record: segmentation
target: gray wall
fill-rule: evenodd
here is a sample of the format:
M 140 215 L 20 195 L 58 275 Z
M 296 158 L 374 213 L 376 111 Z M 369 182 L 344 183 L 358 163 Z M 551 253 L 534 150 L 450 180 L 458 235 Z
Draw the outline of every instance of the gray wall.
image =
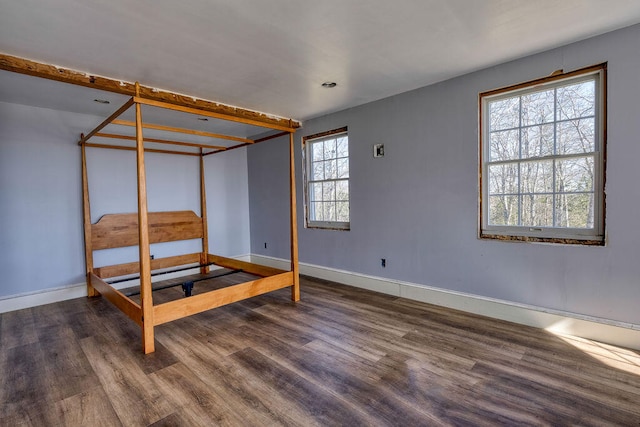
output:
M 640 324 L 640 229 L 637 222 L 640 217 L 640 119 L 640 26 L 635 26 L 578 43 L 497 66 L 396 96 L 305 122 L 296 136 L 298 203 L 302 207 L 300 141 L 302 136 L 345 126 L 349 126 L 351 186 L 351 231 L 312 230 L 303 228 L 303 209 L 298 209 L 300 261 L 312 264 L 587 315 Z M 558 69 L 568 71 L 608 61 L 608 90 L 607 246 L 597 247 L 533 244 L 478 240 L 477 236 L 478 208 L 478 93 L 544 76 Z M 251 147 L 248 152 L 252 253 L 288 259 L 287 170 L 287 142 L 283 139 Z M 372 158 L 372 144 L 385 143 L 385 158 Z M 380 258 L 387 258 L 387 268 L 380 267 Z
M 76 143 L 79 135 L 101 122 L 104 118 L 0 102 L 0 272 L 0 297 L 65 286 L 84 282 L 84 242 L 83 237 L 80 150 Z M 205 158 L 205 164 L 211 253 L 229 256 L 249 254 L 249 227 L 246 150 L 240 149 Z M 106 213 L 136 212 L 137 208 L 135 156 L 132 152 L 109 150 L 87 149 L 93 222 Z M 148 153 L 146 157 L 147 167 L 148 204 L 149 211 L 192 210 L 200 214 L 198 158 L 173 156 Z M 137 247 L 95 252 L 95 266 L 138 260 Z M 191 241 L 152 245 L 152 253 L 158 257 L 200 251 L 199 240 Z

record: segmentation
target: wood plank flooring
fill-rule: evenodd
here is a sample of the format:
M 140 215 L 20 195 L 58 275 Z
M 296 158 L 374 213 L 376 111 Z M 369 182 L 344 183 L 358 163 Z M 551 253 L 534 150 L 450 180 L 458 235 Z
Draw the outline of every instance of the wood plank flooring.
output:
M 156 353 L 142 355 L 140 329 L 106 300 L 82 298 L 0 315 L 0 426 L 281 426 L 350 426 L 531 425 L 640 426 L 640 353 L 569 336 L 555 336 L 548 332 L 306 277 L 302 279 L 302 301 L 293 304 L 286 289 L 156 327 Z M 197 283 L 194 292 L 247 280 L 244 272 Z M 180 287 L 154 292 L 156 303 L 183 295 Z

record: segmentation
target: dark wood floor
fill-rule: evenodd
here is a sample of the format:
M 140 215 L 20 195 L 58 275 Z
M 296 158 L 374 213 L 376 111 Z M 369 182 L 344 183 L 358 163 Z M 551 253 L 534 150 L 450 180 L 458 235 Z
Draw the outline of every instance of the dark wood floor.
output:
M 0 315 L 0 425 L 142 426 L 281 425 L 311 426 L 438 425 L 606 425 L 640 426 L 640 353 L 572 337 L 558 337 L 547 332 L 309 278 L 302 279 L 302 301 L 294 305 L 289 299 L 288 289 L 156 327 L 156 353 L 142 356 L 138 327 L 102 298 L 73 300 Z M 154 294 L 158 300 L 182 292 L 176 288 Z M 237 280 L 234 275 L 217 281 Z

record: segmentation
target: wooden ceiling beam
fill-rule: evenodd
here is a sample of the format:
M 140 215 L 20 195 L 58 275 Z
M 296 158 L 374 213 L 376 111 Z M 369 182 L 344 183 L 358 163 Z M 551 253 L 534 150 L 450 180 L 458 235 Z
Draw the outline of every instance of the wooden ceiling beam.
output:
M 130 96 L 136 96 L 135 83 L 126 82 L 110 78 L 92 75 L 82 72 L 0 53 L 0 70 L 4 70 L 62 82 Z M 274 117 L 261 113 L 237 107 L 230 106 L 188 96 L 160 90 L 141 85 L 139 96 L 147 99 L 193 109 L 197 109 L 216 114 L 218 118 L 233 120 L 232 118 L 238 118 L 253 122 L 259 125 L 263 124 L 267 127 L 283 129 L 295 129 L 300 127 L 300 123 L 290 119 Z

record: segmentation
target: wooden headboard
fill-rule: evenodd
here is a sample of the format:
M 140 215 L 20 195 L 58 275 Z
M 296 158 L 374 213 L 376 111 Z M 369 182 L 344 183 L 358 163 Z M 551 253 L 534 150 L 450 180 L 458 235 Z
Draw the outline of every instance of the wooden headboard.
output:
M 150 243 L 157 243 L 202 238 L 204 235 L 202 218 L 198 216 L 192 211 L 171 211 L 167 212 L 148 212 L 149 232 Z M 137 246 L 139 242 L 138 229 L 138 213 L 127 213 L 125 214 L 108 214 L 101 217 L 97 223 L 91 225 L 91 241 L 93 250 L 116 248 L 131 246 Z

